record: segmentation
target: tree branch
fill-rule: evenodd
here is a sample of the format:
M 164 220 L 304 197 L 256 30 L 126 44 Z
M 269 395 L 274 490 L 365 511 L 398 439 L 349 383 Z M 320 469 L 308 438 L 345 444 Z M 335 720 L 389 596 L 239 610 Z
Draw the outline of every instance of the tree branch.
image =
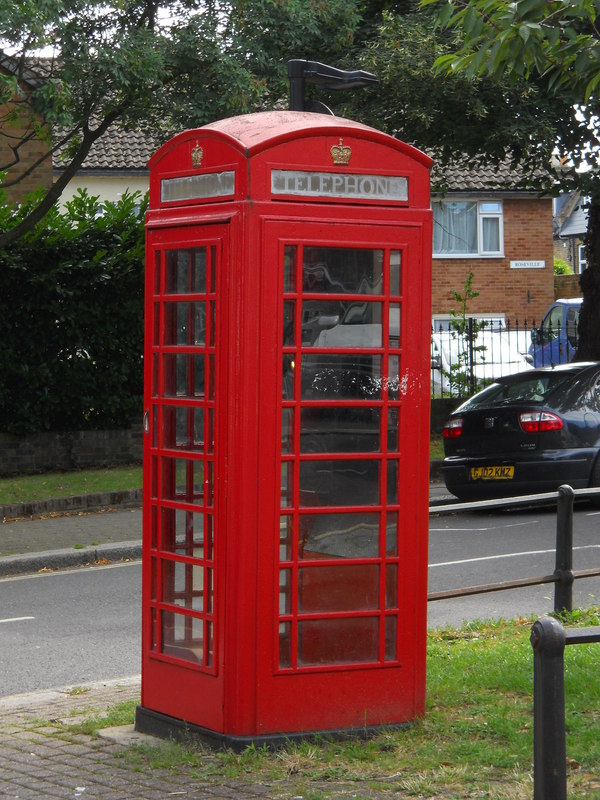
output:
M 34 227 L 48 212 L 60 197 L 63 191 L 82 165 L 92 146 L 124 112 L 127 106 L 124 102 L 106 116 L 100 124 L 93 130 L 85 129 L 82 142 L 76 154 L 59 177 L 48 190 L 37 206 L 22 220 L 14 227 L 0 235 L 0 249 L 6 248 Z M 46 157 L 53 152 L 49 151 Z

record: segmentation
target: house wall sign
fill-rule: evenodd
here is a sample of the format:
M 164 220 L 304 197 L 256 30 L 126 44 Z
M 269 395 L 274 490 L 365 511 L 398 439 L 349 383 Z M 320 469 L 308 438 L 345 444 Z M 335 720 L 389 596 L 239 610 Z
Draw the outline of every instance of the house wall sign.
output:
M 546 264 L 545 260 L 510 260 L 510 269 L 544 269 Z

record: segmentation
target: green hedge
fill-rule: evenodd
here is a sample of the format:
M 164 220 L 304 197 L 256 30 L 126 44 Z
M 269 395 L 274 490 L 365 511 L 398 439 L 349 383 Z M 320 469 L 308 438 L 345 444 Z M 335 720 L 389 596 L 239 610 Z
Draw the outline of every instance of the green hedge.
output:
M 119 202 L 99 204 L 98 200 L 81 191 L 62 213 L 55 209 L 23 238 L 0 253 L 0 431 L 22 433 L 49 430 L 77 430 L 127 427 L 135 416 L 140 415 L 143 386 L 143 314 L 144 212 L 148 201 L 139 195 L 125 195 Z M 34 197 L 17 210 L 0 204 L 0 230 L 14 226 Z

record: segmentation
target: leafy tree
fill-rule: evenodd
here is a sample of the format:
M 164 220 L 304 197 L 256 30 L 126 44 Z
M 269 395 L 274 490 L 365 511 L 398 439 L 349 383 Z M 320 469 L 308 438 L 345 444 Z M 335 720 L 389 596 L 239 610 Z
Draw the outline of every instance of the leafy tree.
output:
M 66 163 L 60 177 L 23 219 L 0 233 L 0 249 L 17 240 L 48 212 L 85 159 L 93 144 L 115 125 L 127 128 L 146 127 L 164 141 L 173 131 L 268 106 L 286 94 L 285 65 L 288 59 L 312 53 L 334 59 L 347 49 L 358 21 L 357 0 L 132 0 L 5 0 L 0 18 L 0 41 L 13 58 L 3 60 L 0 75 L 0 103 L 15 95 L 16 103 L 11 123 L 27 128 L 31 124 L 37 135 L 45 137 L 47 149 L 41 158 L 50 158 L 56 150 Z M 29 79 L 30 93 L 17 92 L 17 79 Z M 55 56 L 35 60 L 36 53 L 52 47 Z M 0 135 L 14 134 L 9 125 L 4 125 Z M 6 172 L 7 164 L 0 164 L 0 172 Z M 51 124 L 44 129 L 39 120 Z M 57 136 L 52 140 L 50 127 Z
M 468 157 L 474 157 L 483 162 L 499 163 L 509 158 L 521 166 L 523 187 L 551 190 L 554 180 L 548 168 L 560 125 L 571 112 L 570 106 L 549 97 L 533 84 L 522 81 L 511 82 L 492 76 L 471 77 L 460 74 L 440 74 L 433 68 L 436 60 L 455 51 L 458 42 L 457 35 L 437 28 L 434 10 L 421 8 L 417 0 L 378 4 L 373 0 L 369 11 L 380 15 L 367 26 L 365 19 L 355 37 L 356 45 L 347 58 L 347 65 L 359 65 L 377 75 L 381 81 L 377 89 L 353 94 L 343 98 L 343 113 L 367 121 L 372 125 L 434 152 L 437 164 L 444 165 Z
M 600 139 L 600 32 L 597 26 L 600 3 L 596 0 L 518 0 L 511 2 L 495 0 L 424 0 L 424 5 L 437 5 L 438 23 L 444 29 L 459 32 L 462 38 L 453 52 L 442 55 L 436 63 L 442 73 L 464 74 L 467 78 L 485 76 L 507 80 L 513 85 L 526 82 L 559 104 L 568 104 L 572 110 L 557 128 L 555 142 L 563 169 L 559 180 L 564 189 L 579 189 L 590 198 L 586 244 L 588 267 L 580 279 L 583 296 L 579 327 L 579 348 L 576 356 L 579 360 L 600 358 L 600 202 L 600 186 L 595 169 L 584 171 L 577 169 L 589 159 L 595 161 Z
M 457 357 L 456 361 L 451 363 L 449 371 L 443 373 L 448 377 L 451 393 L 466 396 L 473 393 L 478 389 L 476 377 L 473 369 L 478 355 L 484 356 L 486 349 L 485 344 L 477 344 L 478 333 L 485 328 L 486 322 L 468 317 L 468 310 L 470 302 L 479 296 L 479 292 L 473 289 L 474 272 L 470 272 L 465 280 L 462 292 L 452 290 L 453 299 L 459 304 L 459 310 L 450 309 L 450 335 L 457 345 L 456 349 Z

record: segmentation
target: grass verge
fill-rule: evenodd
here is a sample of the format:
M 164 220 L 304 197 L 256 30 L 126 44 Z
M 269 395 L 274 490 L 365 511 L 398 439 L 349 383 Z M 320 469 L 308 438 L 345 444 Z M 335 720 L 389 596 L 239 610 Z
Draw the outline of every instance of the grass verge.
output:
M 289 745 L 276 753 L 249 747 L 243 753 L 217 752 L 165 742 L 153 746 L 131 747 L 120 755 L 135 769 L 190 770 L 191 776 L 216 783 L 226 779 L 270 784 L 270 797 L 300 797 L 316 800 L 349 796 L 357 798 L 381 797 L 430 798 L 513 800 L 532 797 L 532 690 L 533 659 L 529 637 L 533 618 L 511 621 L 472 623 L 460 629 L 439 629 L 428 633 L 428 679 L 426 715 L 406 729 L 385 731 L 370 739 L 334 743 L 326 741 Z M 579 645 L 565 649 L 565 671 L 569 800 L 600 797 L 600 683 L 596 677 L 600 645 Z M 586 626 L 600 624 L 600 606 L 571 614 L 565 623 Z M 87 734 L 114 722 L 108 717 L 72 729 Z M 132 723 L 133 709 L 124 716 Z
M 58 473 L 48 473 L 18 476 L 9 478 L 0 478 L 0 505 L 37 501 L 57 497 L 63 497 L 100 492 L 106 492 L 142 488 L 142 465 L 129 465 L 131 466 L 92 469 Z M 443 459 L 443 440 L 441 436 L 431 436 L 431 459 Z
M 59 497 L 142 488 L 142 468 L 140 464 L 120 467 L 102 468 L 60 473 L 49 473 L 26 475 L 0 479 L 0 505 L 35 501 Z

